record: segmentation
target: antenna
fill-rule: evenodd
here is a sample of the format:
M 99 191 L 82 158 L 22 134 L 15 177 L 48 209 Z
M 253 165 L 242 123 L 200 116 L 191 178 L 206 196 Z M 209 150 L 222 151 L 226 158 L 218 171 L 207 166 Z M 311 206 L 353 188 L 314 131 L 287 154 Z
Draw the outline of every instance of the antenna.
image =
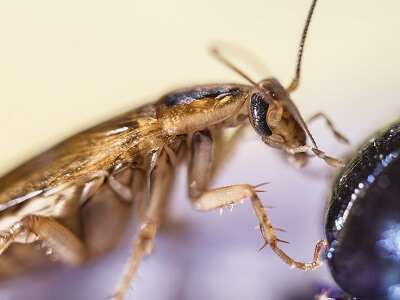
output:
M 305 25 L 303 31 L 298 49 L 297 60 L 296 68 L 295 71 L 295 75 L 292 81 L 287 89 L 288 94 L 289 93 L 297 89 L 298 85 L 299 86 L 301 71 L 302 60 L 304 47 L 307 36 L 308 31 L 311 21 L 313 14 L 317 1 L 318 0 L 313 0 L 309 10 Z
M 210 49 L 211 54 L 217 59 L 230 69 L 239 75 L 246 80 L 258 90 L 260 90 L 260 87 L 258 83 L 257 83 L 252 79 L 247 74 L 242 71 L 234 64 L 224 56 L 223 56 L 217 48 L 214 47 Z M 268 98 L 265 99 L 269 104 L 273 103 Z M 261 88 L 262 92 L 267 92 Z
M 220 51 L 216 48 L 214 47 L 210 49 L 210 51 L 212 55 L 226 66 L 232 70 L 250 83 L 254 86 L 256 87 L 258 86 L 256 82 L 253 80 L 246 74 L 242 71 L 230 61 L 220 53 Z

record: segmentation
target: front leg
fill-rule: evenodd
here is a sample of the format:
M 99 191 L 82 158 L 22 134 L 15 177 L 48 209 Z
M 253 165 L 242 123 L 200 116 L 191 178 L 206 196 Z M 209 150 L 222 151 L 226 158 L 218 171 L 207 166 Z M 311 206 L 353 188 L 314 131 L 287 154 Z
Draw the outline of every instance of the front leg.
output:
M 267 214 L 266 209 L 257 195 L 257 188 L 261 185 L 240 184 L 212 189 L 208 188 L 213 162 L 213 143 L 212 136 L 206 131 L 200 132 L 193 135 L 192 142 L 191 157 L 189 169 L 189 194 L 193 202 L 194 208 L 200 211 L 208 211 L 218 209 L 237 204 L 237 203 L 246 199 L 250 199 L 257 218 L 260 224 L 260 230 L 265 241 L 265 244 L 270 246 L 273 251 L 287 264 L 291 267 L 308 270 L 317 268 L 320 264 L 320 256 L 326 245 L 326 241 L 319 241 L 316 245 L 312 262 L 306 263 L 296 261 L 286 254 L 277 244 L 283 241 L 276 237 L 276 233 L 277 229 L 274 228 Z
M 326 114 L 322 112 L 318 112 L 310 117 L 307 122 L 308 123 L 312 122 L 317 119 L 324 119 L 328 128 L 332 133 L 337 140 L 342 143 L 349 145 L 350 143 L 349 139 L 345 137 L 342 133 L 337 130 L 333 122 Z
M 294 158 L 299 154 L 306 154 L 310 151 L 317 157 L 325 161 L 329 165 L 333 167 L 344 167 L 344 162 L 338 159 L 328 155 L 325 152 L 318 148 L 307 145 L 300 146 L 296 147 L 291 147 L 287 145 L 285 140 L 279 135 L 274 134 L 270 136 L 263 138 L 263 142 L 272 147 L 283 150 Z M 303 160 L 304 158 L 299 157 Z

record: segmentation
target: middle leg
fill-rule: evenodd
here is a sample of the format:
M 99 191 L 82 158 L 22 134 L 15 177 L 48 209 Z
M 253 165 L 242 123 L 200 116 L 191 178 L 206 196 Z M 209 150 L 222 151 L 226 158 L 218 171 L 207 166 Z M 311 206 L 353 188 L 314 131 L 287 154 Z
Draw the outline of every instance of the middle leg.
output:
M 162 152 L 158 158 L 153 170 L 150 171 L 148 175 L 148 184 L 147 199 L 143 199 L 145 203 L 141 217 L 142 220 L 139 226 L 139 230 L 132 247 L 132 254 L 127 263 L 126 270 L 113 297 L 114 300 L 122 300 L 128 291 L 131 281 L 138 269 L 140 263 L 143 258 L 151 254 L 153 247 L 156 234 L 162 220 L 163 212 L 166 206 L 165 203 L 167 196 L 166 192 L 168 189 L 172 180 L 172 167 L 171 163 L 168 159 L 167 153 Z

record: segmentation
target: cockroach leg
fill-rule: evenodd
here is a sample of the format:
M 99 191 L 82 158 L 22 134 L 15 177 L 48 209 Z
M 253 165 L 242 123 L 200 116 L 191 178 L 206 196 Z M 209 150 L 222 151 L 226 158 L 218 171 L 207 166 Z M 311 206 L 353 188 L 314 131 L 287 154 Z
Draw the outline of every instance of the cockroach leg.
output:
M 123 198 L 108 184 L 104 184 L 90 199 L 80 211 L 79 210 L 83 234 L 83 239 L 88 250 L 91 256 L 96 256 L 110 250 L 120 241 L 131 221 L 133 212 L 137 211 L 141 202 L 144 186 L 142 178 L 145 177 L 139 169 L 129 167 L 112 177 L 121 185 L 130 187 L 133 198 L 128 202 Z M 103 222 L 98 222 L 99 218 Z
M 148 220 L 143 222 L 140 227 L 138 235 L 134 243 L 133 247 L 133 251 L 127 265 L 127 268 L 119 285 L 112 299 L 115 300 L 123 300 L 128 290 L 132 279 L 136 273 L 140 263 L 143 257 L 150 255 L 152 250 L 155 237 L 157 232 L 158 226 L 158 220 L 152 221 L 154 220 Z
M 269 245 L 274 252 L 287 264 L 292 268 L 295 268 L 305 270 L 313 270 L 317 268 L 321 265 L 320 257 L 323 251 L 325 250 L 327 243 L 325 240 L 318 241 L 315 247 L 314 253 L 312 261 L 307 263 L 301 262 L 296 261 L 289 256 L 278 246 L 278 242 L 283 242 L 277 238 L 275 234 L 275 230 L 266 212 L 266 209 L 257 195 L 254 190 L 251 197 L 251 201 L 256 214 L 260 222 L 260 228 L 263 236 L 265 240 L 265 245 Z
M 112 175 L 111 174 L 108 178 L 108 184 L 113 191 L 119 196 L 119 199 L 125 202 L 131 203 L 133 201 L 134 197 L 131 187 L 123 184 L 119 181 Z
M 178 160 L 177 156 L 173 150 L 167 145 L 164 145 L 164 149 L 167 154 L 170 161 L 173 167 L 176 167 L 178 164 Z
M 189 183 L 189 194 L 190 198 L 195 199 L 199 197 L 207 187 L 212 175 L 212 166 L 214 151 L 214 146 L 213 139 L 211 133 L 207 130 L 206 130 L 192 134 L 191 151 L 188 171 Z
M 19 223 L 16 223 L 10 228 L 8 232 L 2 232 L 0 235 L 0 255 L 2 255 L 16 239 L 24 230 L 23 225 L 21 222 L 17 222 Z
M 264 142 L 272 147 L 279 149 L 283 149 L 287 154 L 291 155 L 295 163 L 298 159 L 300 166 L 303 165 L 302 161 L 304 160 L 304 157 L 297 157 L 297 154 L 306 153 L 310 151 L 314 153 L 314 155 L 325 161 L 329 165 L 335 167 L 343 167 L 344 165 L 343 161 L 330 156 L 325 153 L 325 152 L 318 148 L 307 145 L 300 146 L 296 147 L 288 147 L 285 142 L 285 141 L 282 137 L 278 135 L 273 134 L 269 137 L 264 137 L 263 140 Z
M 0 254 L 2 254 L 12 243 L 17 241 L 18 238 L 24 237 L 28 238 L 32 235 L 39 241 L 45 245 L 49 254 L 51 253 L 56 255 L 57 259 L 67 264 L 76 265 L 83 263 L 87 256 L 86 250 L 82 242 L 68 229 L 53 219 L 51 218 L 31 215 L 24 218 L 20 221 L 14 224 L 6 234 L 1 236 L 0 243 Z
M 142 259 L 150 254 L 153 248 L 154 240 L 158 229 L 161 223 L 161 219 L 163 214 L 163 210 L 166 207 L 165 202 L 167 198 L 167 194 L 166 191 L 170 185 L 172 177 L 171 174 L 172 170 L 172 166 L 166 153 L 162 152 L 149 176 L 149 180 L 148 201 L 144 201 L 147 205 L 143 213 L 143 219 L 139 226 L 139 231 L 133 243 L 132 254 L 127 263 L 127 267 L 122 279 L 112 299 L 117 300 L 122 300 L 129 289 L 130 283 L 136 272 Z
M 278 245 L 279 242 L 285 242 L 276 237 L 276 230 L 273 226 L 266 212 L 266 209 L 257 195 L 256 190 L 257 186 L 246 184 L 240 184 L 208 190 L 198 198 L 194 200 L 194 207 L 200 211 L 208 211 L 218 209 L 237 204 L 242 200 L 249 198 L 251 202 L 256 215 L 260 223 L 260 229 L 265 241 L 265 245 L 269 245 L 274 252 L 287 264 L 291 267 L 306 270 L 312 270 L 317 268 L 321 265 L 320 256 L 324 249 L 326 244 L 326 241 L 320 241 L 316 244 L 313 259 L 311 262 L 299 262 L 293 259 L 284 252 Z
M 238 184 L 212 189 L 208 189 L 202 192 L 200 196 L 193 198 L 192 197 L 194 208 L 200 211 L 209 211 L 223 208 L 238 204 L 238 203 L 247 198 L 251 198 L 257 187 L 252 185 L 244 184 Z
M 333 122 L 326 114 L 322 112 L 318 112 L 310 117 L 307 122 L 308 123 L 309 123 L 317 119 L 321 118 L 325 120 L 327 126 L 331 131 L 336 139 L 340 142 L 348 145 L 350 144 L 349 139 L 345 137 L 342 133 L 337 130 Z
M 260 229 L 266 244 L 270 246 L 275 253 L 287 264 L 292 267 L 304 270 L 309 270 L 317 268 L 320 264 L 320 255 L 323 250 L 326 243 L 325 241 L 319 241 L 316 246 L 312 262 L 306 263 L 295 261 L 279 248 L 278 242 L 285 242 L 276 237 L 275 233 L 276 229 L 273 226 L 266 212 L 266 209 L 257 195 L 257 190 L 260 185 L 240 184 L 212 189 L 207 189 L 211 174 L 210 172 L 213 161 L 212 157 L 213 149 L 213 143 L 211 137 L 208 133 L 203 131 L 193 135 L 192 139 L 191 159 L 189 169 L 189 194 L 193 202 L 194 208 L 200 211 L 209 211 L 231 206 L 235 205 L 245 199 L 250 199 L 256 215 L 260 223 Z
M 215 135 L 213 131 L 213 135 L 215 146 L 213 164 L 212 169 L 212 173 L 211 177 L 215 176 L 215 175 L 221 168 L 228 158 L 236 148 L 236 146 L 244 135 L 246 129 L 246 125 L 240 125 L 228 139 L 224 138 L 223 132 L 217 132 Z
M 313 152 L 317 157 L 323 160 L 329 165 L 335 167 L 342 167 L 344 166 L 344 162 L 328 155 L 323 151 L 318 148 L 312 147 L 313 146 L 303 145 L 305 146 L 300 146 L 295 148 L 291 148 L 285 147 L 284 148 L 286 152 L 292 155 L 300 153 L 305 153 L 309 151 Z
M 245 126 L 243 125 L 235 129 L 234 133 L 229 138 L 225 139 L 221 132 L 216 132 L 212 134 L 209 130 L 194 133 L 191 137 L 191 152 L 189 164 L 189 195 L 192 199 L 198 197 L 207 187 L 211 179 L 212 179 L 235 148 L 236 143 L 239 141 L 245 130 Z

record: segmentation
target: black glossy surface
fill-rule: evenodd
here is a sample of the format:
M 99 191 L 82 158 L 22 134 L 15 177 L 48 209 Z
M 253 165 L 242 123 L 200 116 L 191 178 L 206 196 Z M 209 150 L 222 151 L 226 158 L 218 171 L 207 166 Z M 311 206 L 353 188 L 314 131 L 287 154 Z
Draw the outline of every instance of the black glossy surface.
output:
M 193 101 L 202 99 L 207 97 L 214 98 L 225 96 L 234 95 L 238 95 L 240 92 L 240 88 L 236 87 L 222 86 L 204 86 L 202 87 L 197 87 L 186 89 L 179 90 L 168 94 L 161 99 L 165 104 L 165 105 L 169 107 L 177 105 L 188 104 L 192 103 Z
M 267 113 L 269 105 L 266 101 L 263 100 L 263 95 L 260 93 L 255 93 L 251 96 L 250 105 L 250 118 L 253 126 L 257 133 L 262 136 L 269 136 L 273 133 L 272 132 L 267 123 Z
M 329 267 L 334 278 L 340 287 L 349 294 L 364 299 L 400 299 L 400 124 L 394 124 L 367 142 L 347 165 L 335 184 L 326 215 L 326 234 L 330 247 L 327 255 Z

